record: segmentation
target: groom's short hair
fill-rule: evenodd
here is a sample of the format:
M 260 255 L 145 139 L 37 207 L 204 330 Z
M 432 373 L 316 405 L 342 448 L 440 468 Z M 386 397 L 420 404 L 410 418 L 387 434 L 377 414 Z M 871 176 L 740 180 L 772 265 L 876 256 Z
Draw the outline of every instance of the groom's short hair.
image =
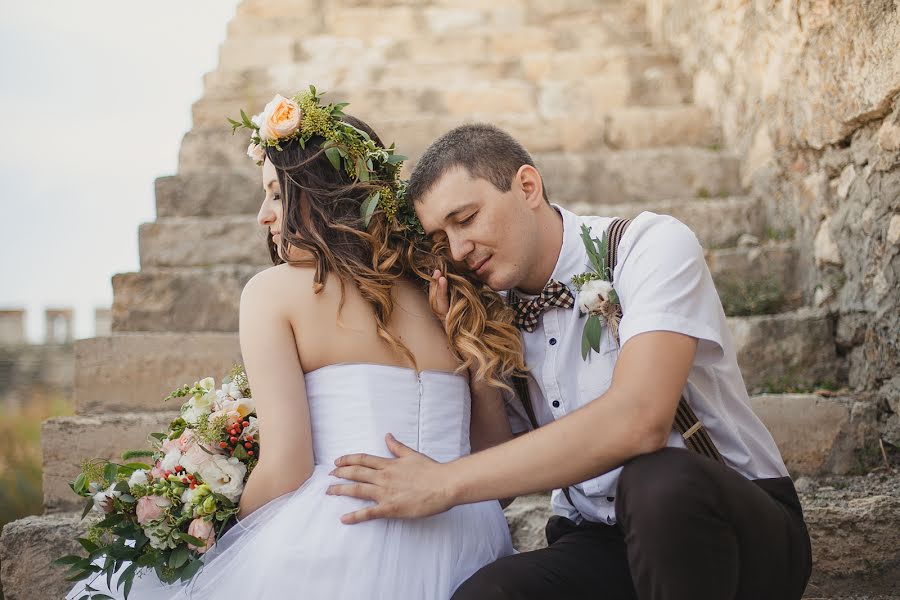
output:
M 486 123 L 475 123 L 459 126 L 442 135 L 429 145 L 415 166 L 407 190 L 407 198 L 414 203 L 428 192 L 445 173 L 456 167 L 464 167 L 471 177 L 485 179 L 502 192 L 510 191 L 513 178 L 523 164 L 535 166 L 532 157 L 518 141 L 509 134 L 497 127 Z M 545 186 L 542 197 L 548 200 Z

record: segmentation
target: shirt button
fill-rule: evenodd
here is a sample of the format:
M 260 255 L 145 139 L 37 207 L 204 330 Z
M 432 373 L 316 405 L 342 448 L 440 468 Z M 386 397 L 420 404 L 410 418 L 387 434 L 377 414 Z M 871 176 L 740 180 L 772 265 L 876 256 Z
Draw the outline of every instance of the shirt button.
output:
M 560 406 L 560 402 L 558 400 L 554 400 L 552 403 L 552 405 L 554 408 L 558 408 Z
M 552 347 L 552 345 L 556 345 L 557 341 L 557 339 L 555 338 L 551 338 L 549 341 L 549 343 Z
M 611 503 L 614 502 L 615 498 L 612 496 L 607 496 L 607 501 Z

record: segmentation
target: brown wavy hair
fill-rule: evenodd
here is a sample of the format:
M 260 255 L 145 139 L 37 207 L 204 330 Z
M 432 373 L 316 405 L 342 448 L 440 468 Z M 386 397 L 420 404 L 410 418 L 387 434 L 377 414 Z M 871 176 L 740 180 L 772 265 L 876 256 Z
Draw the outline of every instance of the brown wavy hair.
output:
M 340 312 L 345 300 L 345 280 L 352 280 L 374 311 L 378 335 L 416 366 L 415 358 L 406 346 L 386 329 L 394 308 L 391 287 L 400 280 L 414 281 L 427 290 L 434 270 L 440 270 L 448 279 L 450 306 L 444 325 L 452 350 L 461 363 L 459 370 L 468 369 L 476 380 L 483 380 L 496 387 L 507 388 L 511 377 L 525 372 L 520 334 L 513 324 L 513 312 L 499 295 L 483 283 L 455 269 L 448 257 L 446 240 L 433 241 L 405 230 L 394 220 L 389 221 L 381 210 L 376 210 L 367 229 L 363 224 L 359 209 L 370 193 L 384 185 L 384 181 L 353 182 L 345 172 L 333 168 L 321 148 L 324 138 L 313 138 L 302 148 L 295 140 L 282 145 L 282 151 L 268 147 L 265 155 L 275 168 L 282 193 L 283 218 L 280 256 L 269 232 L 266 239 L 273 264 L 289 263 L 315 268 L 314 291 L 320 293 L 332 272 L 339 278 L 341 289 Z M 341 120 L 365 132 L 380 146 L 385 147 L 370 126 L 355 117 L 344 115 Z M 305 252 L 307 256 L 297 259 L 289 258 L 288 245 Z M 430 297 L 431 307 L 435 307 L 436 297 Z

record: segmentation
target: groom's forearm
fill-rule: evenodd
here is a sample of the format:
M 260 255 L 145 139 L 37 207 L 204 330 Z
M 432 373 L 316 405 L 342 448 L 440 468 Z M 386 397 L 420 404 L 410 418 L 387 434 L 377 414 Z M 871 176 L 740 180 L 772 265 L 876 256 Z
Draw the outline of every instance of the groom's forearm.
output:
M 667 437 L 658 431 L 641 429 L 641 423 L 648 422 L 637 413 L 641 402 L 629 402 L 611 390 L 595 401 L 563 418 L 539 429 L 502 444 L 446 464 L 448 491 L 455 505 L 528 494 L 563 487 L 584 481 L 613 469 L 634 456 L 653 451 L 665 445 Z
M 447 493 L 455 504 L 515 496 L 568 486 L 597 476 L 619 466 L 632 457 L 654 451 L 666 445 L 676 409 L 692 365 L 698 339 L 672 332 L 656 331 L 636 335 L 622 347 L 613 376 L 613 383 L 607 392 L 589 404 L 554 422 L 508 442 L 446 464 Z

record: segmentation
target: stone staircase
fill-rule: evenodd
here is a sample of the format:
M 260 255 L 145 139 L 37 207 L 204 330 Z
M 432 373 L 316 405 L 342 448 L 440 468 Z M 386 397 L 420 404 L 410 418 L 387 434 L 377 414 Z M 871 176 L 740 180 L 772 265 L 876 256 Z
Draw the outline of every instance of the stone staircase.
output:
M 242 108 L 257 112 L 275 91 L 291 93 L 313 82 L 333 101 L 351 101 L 350 112 L 364 119 L 414 161 L 435 136 L 467 120 L 487 120 L 508 129 L 533 153 L 552 199 L 580 213 L 632 216 L 643 210 L 673 214 L 698 234 L 726 307 L 754 314 L 729 318 L 754 409 L 772 430 L 791 472 L 800 481 L 814 545 L 815 573 L 808 591 L 809 598 L 848 598 L 868 594 L 900 595 L 900 478 L 884 473 L 864 476 L 872 460 L 874 411 L 851 393 L 782 393 L 790 389 L 839 388 L 845 380 L 830 316 L 804 307 L 803 254 L 775 223 L 767 223 L 761 203 L 741 187 L 739 157 L 720 147 L 720 134 L 706 111 L 692 104 L 689 80 L 679 69 L 677 57 L 649 46 L 641 1 L 583 0 L 497 0 L 493 2 L 418 0 L 244 0 L 221 49 L 219 68 L 205 77 L 205 94 L 193 107 L 194 127 L 182 141 L 178 174 L 156 181 L 157 220 L 139 227 L 141 271 L 114 275 L 113 336 L 76 342 L 75 416 L 48 420 L 42 431 L 45 514 L 8 524 L 0 541 L 0 573 L 6 600 L 58 598 L 68 586 L 48 560 L 76 549 L 79 500 L 67 487 L 83 457 L 116 458 L 122 449 L 143 446 L 148 433 L 164 428 L 178 407 L 161 401 L 172 388 L 206 375 L 220 376 L 241 357 L 236 333 L 240 292 L 248 279 L 268 264 L 264 230 L 254 223 L 261 196 L 258 171 L 246 157 L 246 135 L 232 136 L 224 119 Z M 547 509 L 546 496 L 520 498 L 507 512 L 520 549 L 540 546 Z

